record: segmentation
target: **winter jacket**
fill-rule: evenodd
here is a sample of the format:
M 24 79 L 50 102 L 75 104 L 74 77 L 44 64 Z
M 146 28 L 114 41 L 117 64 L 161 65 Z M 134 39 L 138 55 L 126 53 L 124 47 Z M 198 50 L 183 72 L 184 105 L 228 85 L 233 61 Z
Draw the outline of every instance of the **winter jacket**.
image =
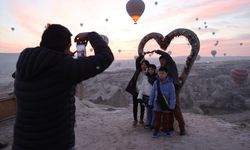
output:
M 95 56 L 84 57 L 75 59 L 70 56 L 63 53 L 53 50 L 40 47 L 28 48 L 22 51 L 17 61 L 15 74 L 14 89 L 17 101 L 17 111 L 16 120 L 14 126 L 14 133 L 13 150 L 66 150 L 74 146 L 75 142 L 74 127 L 75 118 L 74 117 L 75 110 L 74 97 L 74 87 L 77 83 L 90 78 L 104 71 L 112 62 L 114 58 L 110 49 L 100 36 L 94 32 L 88 34 L 88 38 L 95 52 Z
M 129 82 L 127 88 L 126 86 L 126 91 L 133 95 L 138 94 L 138 92 L 136 88 L 136 85 L 138 77 L 141 71 L 140 61 L 141 63 L 141 61 L 144 57 L 144 55 L 139 55 L 141 56 L 137 57 L 136 62 L 136 70 L 133 76 Z
M 157 93 L 158 95 L 157 86 L 157 81 L 159 81 L 160 88 L 163 95 L 168 99 L 170 104 L 169 107 L 172 111 L 175 107 L 176 103 L 176 97 L 175 90 L 173 82 L 174 81 L 170 78 L 168 78 L 163 81 L 162 81 L 159 79 L 156 80 L 153 85 L 149 99 L 149 105 L 152 106 L 153 106 L 153 110 L 156 111 L 164 112 L 168 112 L 170 110 L 163 111 L 160 107 L 157 101 Z
M 147 75 L 146 77 L 146 74 L 143 78 L 141 87 L 139 91 L 137 99 L 142 99 L 143 97 L 143 95 L 148 96 L 150 96 L 152 88 L 152 86 L 150 82 L 149 83 L 149 78 L 153 78 L 156 79 L 156 75 L 151 76 Z

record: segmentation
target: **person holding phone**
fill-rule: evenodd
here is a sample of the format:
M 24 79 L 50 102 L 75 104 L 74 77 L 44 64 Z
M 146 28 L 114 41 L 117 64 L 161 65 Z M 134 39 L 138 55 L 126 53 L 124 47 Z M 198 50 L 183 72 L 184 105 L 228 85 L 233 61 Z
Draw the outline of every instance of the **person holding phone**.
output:
M 50 24 L 44 31 L 41 39 L 40 46 L 24 49 L 20 54 L 16 66 L 14 86 L 14 91 L 17 102 L 17 113 L 14 128 L 14 138 L 12 148 L 14 150 L 70 150 L 74 149 L 75 143 L 75 135 L 74 130 L 75 116 L 74 91 L 74 86 L 81 81 L 86 80 L 96 75 L 101 73 L 110 66 L 114 59 L 112 52 L 107 44 L 97 32 L 89 32 L 79 33 L 75 38 L 75 42 L 84 41 L 89 41 L 95 51 L 95 55 L 86 57 L 73 58 L 70 51 L 72 34 L 67 28 L 59 24 Z

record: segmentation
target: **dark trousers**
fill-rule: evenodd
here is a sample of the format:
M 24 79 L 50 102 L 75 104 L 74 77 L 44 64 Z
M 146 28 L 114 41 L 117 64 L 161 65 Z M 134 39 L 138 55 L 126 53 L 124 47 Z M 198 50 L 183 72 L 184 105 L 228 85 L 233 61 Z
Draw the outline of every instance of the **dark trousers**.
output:
M 143 102 L 139 103 L 137 98 L 138 94 L 134 94 L 133 97 L 133 113 L 134 121 L 137 121 L 137 116 L 138 108 L 138 104 L 140 104 L 140 119 L 142 122 L 144 117 L 145 107 L 143 103 L 141 103 Z
M 170 130 L 170 113 L 168 112 L 160 112 L 154 111 L 154 118 L 155 116 L 154 121 L 154 128 L 156 132 L 157 130 L 157 133 L 160 129 L 161 126 L 162 128 L 162 129 L 165 133 L 169 128 Z
M 175 117 L 178 122 L 180 130 L 181 129 L 185 128 L 185 124 L 181 110 L 180 105 L 180 99 L 179 94 L 176 94 L 176 106 L 173 112 L 171 112 L 170 117 L 170 128 L 172 128 L 173 130 L 174 119 Z

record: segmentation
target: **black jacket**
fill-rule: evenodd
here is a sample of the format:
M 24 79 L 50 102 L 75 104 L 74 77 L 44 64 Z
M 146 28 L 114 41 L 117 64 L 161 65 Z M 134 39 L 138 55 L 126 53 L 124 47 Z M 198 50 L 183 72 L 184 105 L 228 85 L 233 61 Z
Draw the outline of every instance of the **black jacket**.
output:
M 76 84 L 82 81 L 90 78 L 104 71 L 112 62 L 114 58 L 110 49 L 100 36 L 97 33 L 93 32 L 88 35 L 88 39 L 93 47 L 95 52 L 95 56 L 86 57 L 75 59 L 68 55 L 48 49 L 39 47 L 32 48 L 28 48 L 22 51 L 17 61 L 16 68 L 14 86 L 14 90 L 17 100 L 17 113 L 14 128 L 14 135 L 13 150 L 66 150 L 74 146 L 75 142 L 74 127 L 74 113 L 75 109 L 74 100 L 74 94 L 73 89 Z
M 136 70 L 134 74 L 128 84 L 126 88 L 126 91 L 133 95 L 138 94 L 136 90 L 136 85 L 137 79 L 141 71 L 141 62 L 143 58 L 144 60 L 144 55 L 139 55 L 141 56 L 137 57 L 136 62 Z

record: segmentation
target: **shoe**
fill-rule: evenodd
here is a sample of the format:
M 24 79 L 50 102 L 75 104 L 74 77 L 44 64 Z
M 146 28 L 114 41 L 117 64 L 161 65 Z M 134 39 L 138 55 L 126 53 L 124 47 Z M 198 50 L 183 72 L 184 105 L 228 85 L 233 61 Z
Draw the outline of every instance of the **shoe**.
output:
M 144 124 L 144 121 L 142 120 L 141 119 L 139 123 L 142 125 Z
M 137 121 L 136 119 L 133 123 L 133 127 L 135 127 L 137 125 Z
M 155 138 L 159 137 L 160 136 L 158 131 L 154 131 L 152 137 Z
M 181 128 L 183 129 L 180 129 L 180 134 L 181 136 L 186 135 L 186 131 L 185 128 Z
M 167 137 L 171 137 L 171 135 L 172 135 L 170 131 L 166 131 L 165 134 Z
M 150 125 L 145 125 L 144 129 L 145 128 L 146 129 L 150 129 Z

